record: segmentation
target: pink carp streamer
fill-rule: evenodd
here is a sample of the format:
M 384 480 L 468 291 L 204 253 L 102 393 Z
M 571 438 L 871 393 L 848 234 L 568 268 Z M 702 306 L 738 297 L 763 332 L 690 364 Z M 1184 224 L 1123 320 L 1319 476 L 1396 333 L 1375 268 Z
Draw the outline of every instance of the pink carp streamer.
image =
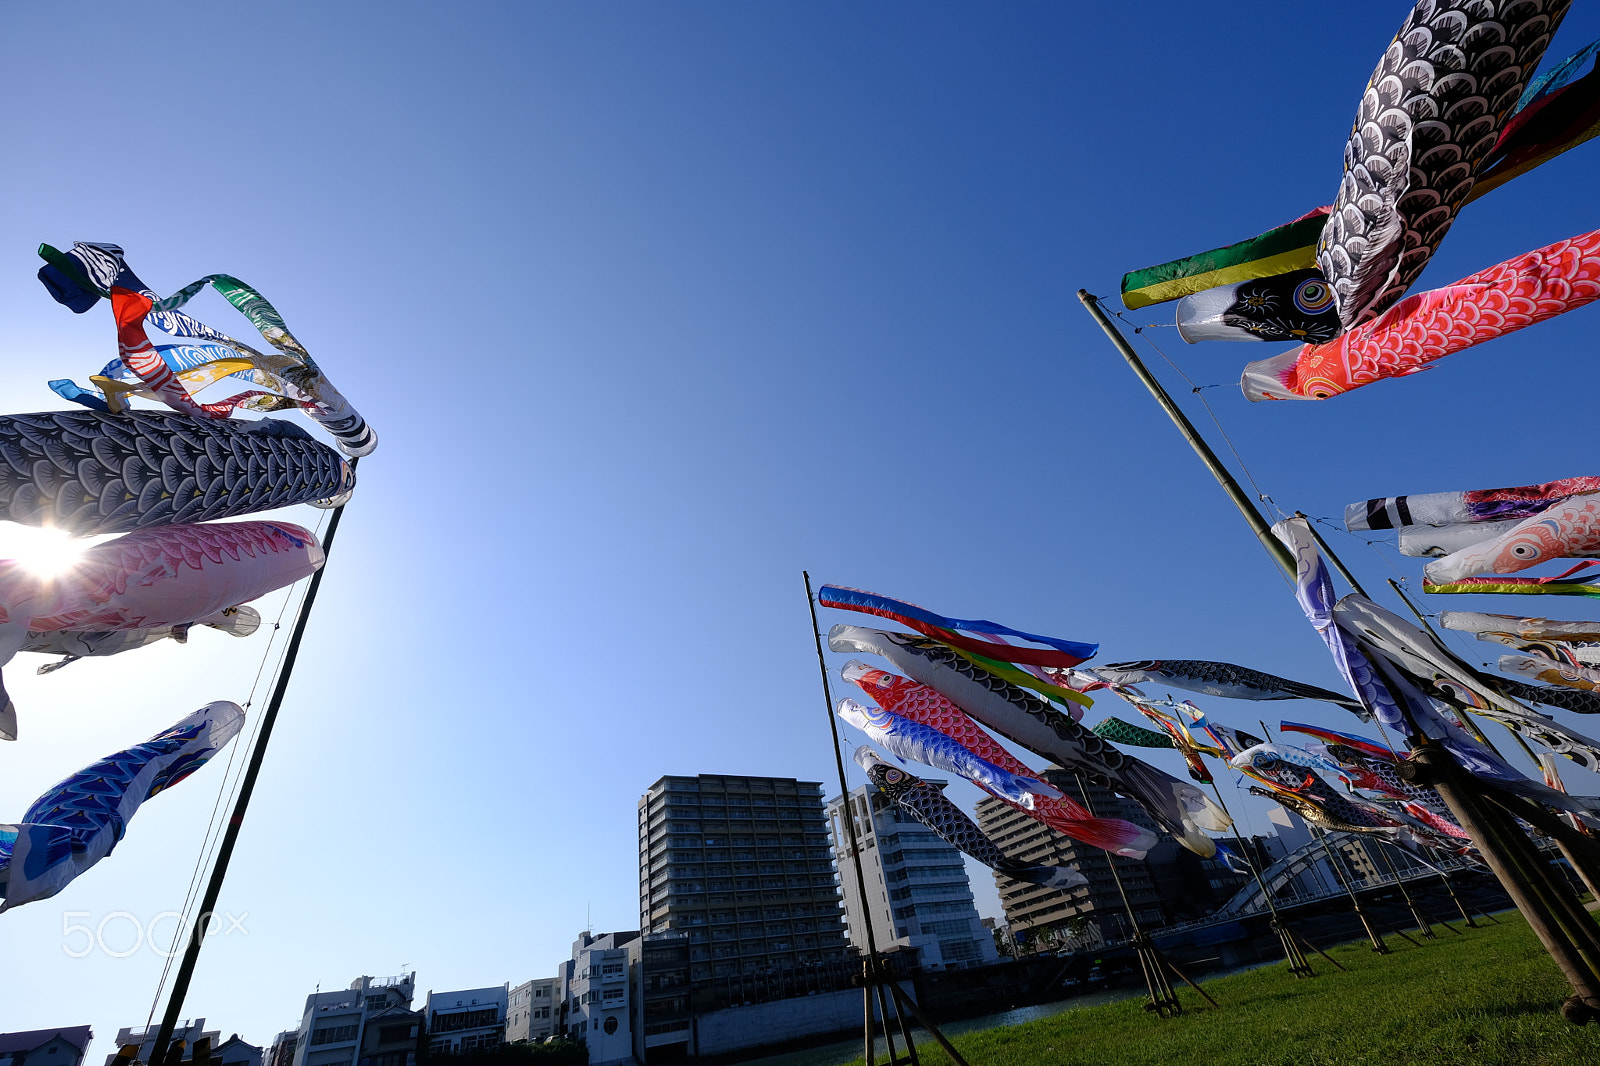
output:
M 977 725 L 956 705 L 934 689 L 909 679 L 853 660 L 842 669 L 842 676 L 859 687 L 885 709 L 947 735 L 982 759 L 1013 773 L 1033 778 L 1036 774 Z M 1157 841 L 1155 834 L 1126 820 L 1096 817 L 1067 795 L 1055 800 L 1035 795 L 1033 810 L 998 796 L 1014 808 L 1072 838 L 1119 855 L 1142 858 Z
M 1600 299 L 1600 231 L 1592 231 L 1522 255 L 1441 288 L 1407 297 L 1374 320 L 1321 345 L 1309 345 L 1246 366 L 1240 383 L 1249 400 L 1325 399 L 1383 379 L 1417 373 L 1436 360 L 1508 334 Z
M 261 596 L 308 576 L 321 567 L 324 556 L 311 531 L 288 523 L 257 521 L 164 526 L 137 531 L 89 548 L 66 573 L 49 579 L 32 575 L 15 562 L 0 562 L 0 623 L 21 623 L 31 632 L 140 629 L 189 623 Z
M 1483 574 L 1505 574 L 1514 573 L 1553 559 L 1600 555 L 1600 493 L 1566 498 L 1536 515 L 1508 525 L 1504 532 L 1435 560 L 1424 567 L 1424 581 L 1435 584 L 1447 584 Z

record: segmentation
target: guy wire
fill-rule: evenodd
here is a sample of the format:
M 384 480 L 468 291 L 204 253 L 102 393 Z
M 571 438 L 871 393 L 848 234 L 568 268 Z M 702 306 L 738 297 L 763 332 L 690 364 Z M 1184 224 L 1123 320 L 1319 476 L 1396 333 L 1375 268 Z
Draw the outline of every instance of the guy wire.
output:
M 188 920 L 198 889 L 201 874 L 220 839 L 221 822 L 218 815 L 225 799 L 231 800 L 236 795 L 240 780 L 236 767 L 239 753 L 252 747 L 259 733 L 260 717 L 252 715 L 248 734 L 238 743 L 229 744 L 228 757 L 180 912 L 181 922 L 175 933 L 156 988 L 146 1023 L 148 1029 L 170 973 L 178 944 L 189 924 Z M 252 705 L 267 663 L 276 646 L 278 663 L 273 676 L 281 667 L 286 646 L 278 641 L 282 628 L 281 623 L 294 596 L 295 587 L 286 588 L 266 646 L 263 650 L 247 697 L 242 706 L 248 710 Z M 329 514 L 325 511 L 320 516 L 314 532 L 319 539 Z M 306 590 L 302 586 L 301 599 Z

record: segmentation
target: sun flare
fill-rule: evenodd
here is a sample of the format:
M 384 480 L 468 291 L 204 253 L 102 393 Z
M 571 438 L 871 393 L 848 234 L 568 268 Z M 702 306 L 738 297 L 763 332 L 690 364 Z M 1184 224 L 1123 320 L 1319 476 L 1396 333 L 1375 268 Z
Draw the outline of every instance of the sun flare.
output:
M 41 578 L 56 577 L 68 571 L 93 541 L 87 538 L 75 537 L 63 530 L 53 528 L 24 526 L 11 523 L 0 523 L 0 558 L 13 560 L 34 576 Z

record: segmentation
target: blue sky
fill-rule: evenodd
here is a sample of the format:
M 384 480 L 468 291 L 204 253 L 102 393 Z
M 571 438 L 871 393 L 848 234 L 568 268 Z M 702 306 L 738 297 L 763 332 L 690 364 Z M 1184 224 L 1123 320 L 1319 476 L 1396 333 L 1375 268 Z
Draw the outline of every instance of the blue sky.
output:
M 47 378 L 84 377 L 115 353 L 109 314 L 70 315 L 33 280 L 39 241 L 115 240 L 157 290 L 223 269 L 261 288 L 382 437 L 344 524 L 221 907 L 246 919 L 206 948 L 185 1013 L 261 1044 L 295 1021 L 311 989 L 416 968 L 422 989 L 478 987 L 551 974 L 590 910 L 597 930 L 636 926 L 635 802 L 661 774 L 740 773 L 827 780 L 832 771 L 800 574 L 1104 646 L 1103 659 L 1221 658 L 1336 687 L 1332 664 L 1261 549 L 1075 300 L 1078 287 L 1112 297 L 1122 272 L 1245 238 L 1331 200 L 1358 92 L 1408 5 L 1368 1 L 1345 6 L 1148 3 L 1138 13 L 1064 5 L 538 4 L 6 5 L 0 44 L 0 130 L 11 160 L 0 177 L 0 411 L 53 409 Z M 1592 421 L 1569 403 L 1592 363 L 1592 307 L 1447 360 L 1430 372 L 1320 404 L 1246 404 L 1232 382 L 1267 346 L 1184 347 L 1170 327 L 1147 331 L 1208 398 L 1259 487 L 1282 509 L 1329 517 L 1366 496 L 1520 484 L 1592 472 Z M 215 765 L 141 811 L 116 853 L 58 897 L 0 916 L 0 1030 L 92 1022 L 103 1054 L 119 1026 L 143 1024 L 163 962 L 147 946 L 69 959 L 63 921 L 104 926 L 108 949 L 127 949 L 132 927 L 180 905 L 222 776 Z M 0 753 L 0 820 L 61 776 L 218 698 L 245 700 L 266 644 L 203 632 L 192 640 L 34 677 L 31 655 L 5 670 L 25 733 Z M 1421 283 L 1432 286 L 1593 226 L 1593 143 L 1497 191 L 1464 212 Z M 1335 707 L 1201 700 L 1214 716 L 1246 726 L 1263 714 L 1353 727 Z M 1330 532 L 1366 584 L 1420 576 L 1420 563 Z M 1551 51 L 1563 56 L 1600 35 L 1600 13 L 1580 3 Z M 1152 363 L 1214 440 L 1216 430 L 1166 364 Z M 226 330 L 239 321 L 211 294 L 195 310 Z M 1521 605 L 1461 597 L 1429 606 L 1518 611 Z M 1265 808 L 1229 796 L 1250 829 L 1265 828 Z M 1584 618 L 1596 608 L 1562 601 L 1528 610 Z M 1137 324 L 1172 321 L 1159 307 L 1128 316 Z

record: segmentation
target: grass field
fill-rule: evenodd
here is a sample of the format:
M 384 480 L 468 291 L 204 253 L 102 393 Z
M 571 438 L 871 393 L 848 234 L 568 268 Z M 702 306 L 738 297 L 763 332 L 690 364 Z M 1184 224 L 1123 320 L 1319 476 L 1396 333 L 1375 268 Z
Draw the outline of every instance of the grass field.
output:
M 1221 1008 L 1211 1009 L 1184 985 L 1180 992 L 1185 1014 L 1164 1021 L 1143 1011 L 1144 998 L 1068 1011 L 1039 1021 L 959 1036 L 952 1041 L 973 1066 L 1398 1066 L 1580 1066 L 1600 1063 L 1600 1024 L 1579 1028 L 1562 1020 L 1556 1009 L 1570 991 L 1526 924 L 1514 911 L 1499 915 L 1500 922 L 1454 936 L 1441 930 L 1437 939 L 1418 948 L 1391 936 L 1393 955 L 1377 957 L 1363 941 L 1329 950 L 1350 971 L 1342 974 L 1314 955 L 1318 977 L 1296 981 L 1279 964 L 1204 983 Z M 917 1042 L 922 1061 L 930 1066 L 950 1061 L 931 1039 Z

